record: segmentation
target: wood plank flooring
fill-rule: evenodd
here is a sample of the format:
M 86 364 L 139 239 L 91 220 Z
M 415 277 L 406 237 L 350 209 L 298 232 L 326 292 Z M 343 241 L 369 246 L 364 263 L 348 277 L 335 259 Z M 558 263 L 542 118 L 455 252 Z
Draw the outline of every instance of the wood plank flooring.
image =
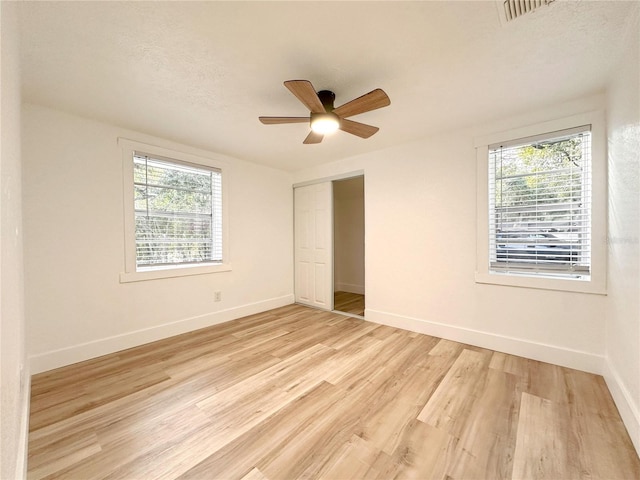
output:
M 364 317 L 365 305 L 365 296 L 361 294 L 339 291 L 334 292 L 334 310 Z
M 292 305 L 34 376 L 32 383 L 28 479 L 218 479 L 269 480 L 302 478 L 325 479 L 639 479 L 640 463 L 602 377 L 367 322 L 351 317 Z

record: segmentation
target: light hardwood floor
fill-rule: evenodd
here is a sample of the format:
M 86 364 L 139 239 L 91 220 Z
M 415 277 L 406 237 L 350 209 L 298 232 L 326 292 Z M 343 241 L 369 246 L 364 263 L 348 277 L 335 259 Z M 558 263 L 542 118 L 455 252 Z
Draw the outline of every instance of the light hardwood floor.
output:
M 364 316 L 365 304 L 365 295 L 347 292 L 337 291 L 334 294 L 334 310 L 355 315 Z
M 32 383 L 28 477 L 71 479 L 284 479 L 307 478 L 342 479 L 378 478 L 451 479 L 640 479 L 640 463 L 602 377 L 362 321 L 351 317 L 292 305 L 35 376 Z

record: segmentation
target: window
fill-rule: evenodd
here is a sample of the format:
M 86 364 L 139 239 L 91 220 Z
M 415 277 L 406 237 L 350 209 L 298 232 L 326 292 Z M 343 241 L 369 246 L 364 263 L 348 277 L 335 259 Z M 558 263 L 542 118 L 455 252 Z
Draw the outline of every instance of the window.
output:
M 120 282 L 126 282 L 228 271 L 228 231 L 226 190 L 227 167 L 225 162 L 123 139 L 119 139 L 123 157 L 123 173 L 125 249 L 125 270 L 120 276 Z
M 591 112 L 483 137 L 475 141 L 478 165 L 478 202 L 476 282 L 493 284 L 602 294 L 606 292 L 606 169 L 604 117 L 601 113 Z
M 591 140 L 590 125 L 571 130 L 489 146 L 489 272 L 583 279 L 590 278 L 591 250 Z
M 139 270 L 147 267 L 222 262 L 222 175 L 220 170 L 193 166 L 171 160 L 156 158 L 136 151 L 133 156 L 134 168 L 136 265 Z

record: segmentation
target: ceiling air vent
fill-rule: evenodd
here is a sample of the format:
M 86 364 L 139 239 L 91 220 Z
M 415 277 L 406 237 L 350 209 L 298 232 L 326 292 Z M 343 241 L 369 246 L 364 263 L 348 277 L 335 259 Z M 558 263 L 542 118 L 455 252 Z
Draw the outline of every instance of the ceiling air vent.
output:
M 526 14 L 533 12 L 538 9 L 555 1 L 556 0 L 496 0 L 498 5 L 500 19 L 503 24 L 514 20 Z

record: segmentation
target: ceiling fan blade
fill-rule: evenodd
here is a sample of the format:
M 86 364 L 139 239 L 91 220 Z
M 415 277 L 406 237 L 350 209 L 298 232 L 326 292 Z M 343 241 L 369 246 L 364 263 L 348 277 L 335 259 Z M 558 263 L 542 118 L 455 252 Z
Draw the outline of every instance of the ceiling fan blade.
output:
M 370 111 L 390 105 L 390 99 L 384 91 L 380 89 L 376 89 L 368 93 L 334 109 L 333 112 L 341 118 L 345 118 Z
M 285 87 L 289 89 L 312 113 L 325 113 L 325 109 L 310 81 L 304 80 L 291 80 L 284 82 Z
M 259 117 L 260 122 L 267 125 L 272 124 L 279 124 L 300 123 L 310 123 L 310 117 L 267 117 L 261 116 L 263 117 Z
M 345 119 L 340 119 L 340 130 L 344 131 L 351 134 L 358 136 L 362 138 L 368 138 L 375 134 L 380 129 L 377 127 Z
M 324 135 L 316 132 L 315 133 L 312 129 L 308 135 L 303 142 L 303 144 L 315 144 L 320 143 L 323 139 Z

